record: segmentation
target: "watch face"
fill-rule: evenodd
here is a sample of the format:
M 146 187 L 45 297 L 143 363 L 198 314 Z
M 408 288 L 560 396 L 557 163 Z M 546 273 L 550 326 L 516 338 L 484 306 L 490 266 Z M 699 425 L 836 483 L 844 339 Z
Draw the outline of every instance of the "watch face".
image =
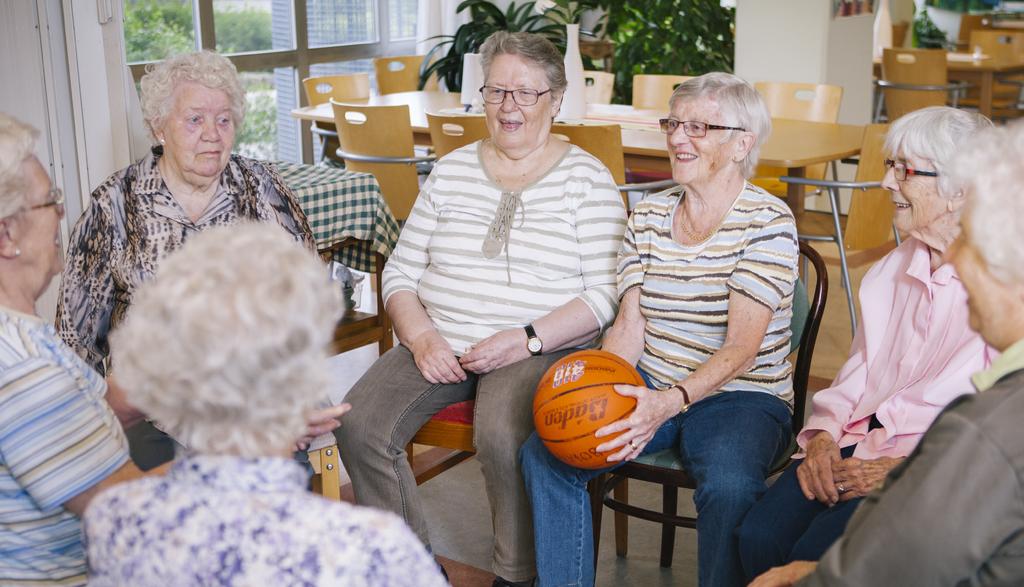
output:
M 532 353 L 539 353 L 542 348 L 542 341 L 538 338 L 534 337 L 528 339 L 528 343 L 527 348 Z

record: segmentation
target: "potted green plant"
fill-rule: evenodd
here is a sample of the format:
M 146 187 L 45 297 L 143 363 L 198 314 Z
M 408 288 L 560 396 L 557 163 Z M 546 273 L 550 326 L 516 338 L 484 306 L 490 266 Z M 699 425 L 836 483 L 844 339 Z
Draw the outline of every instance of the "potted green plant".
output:
M 519 5 L 512 1 L 504 12 L 488 0 L 465 0 L 458 5 L 456 12 L 469 11 L 470 21 L 460 26 L 453 35 L 443 35 L 432 38 L 441 40 L 428 54 L 425 62 L 430 64 L 421 71 L 420 90 L 424 87 L 427 79 L 435 73 L 451 92 L 461 91 L 463 56 L 468 53 L 475 53 L 489 36 L 496 31 L 505 30 L 514 32 L 527 31 L 545 35 L 555 42 L 564 46 L 564 28 L 534 9 L 535 2 L 531 0 Z

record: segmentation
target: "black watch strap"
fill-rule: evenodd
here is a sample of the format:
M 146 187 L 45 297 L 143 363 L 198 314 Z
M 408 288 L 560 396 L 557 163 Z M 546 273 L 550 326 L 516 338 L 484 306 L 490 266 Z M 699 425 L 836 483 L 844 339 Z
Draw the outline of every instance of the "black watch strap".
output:
M 538 336 L 532 324 L 526 324 L 524 328 L 527 335 L 527 347 L 532 356 L 538 356 L 542 354 L 542 342 Z

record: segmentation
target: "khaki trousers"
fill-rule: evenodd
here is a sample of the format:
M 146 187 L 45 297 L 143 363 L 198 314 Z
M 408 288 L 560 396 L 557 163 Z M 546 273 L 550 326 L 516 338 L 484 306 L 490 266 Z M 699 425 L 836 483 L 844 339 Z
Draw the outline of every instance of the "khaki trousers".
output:
M 527 581 L 536 575 L 531 515 L 518 460 L 518 450 L 533 431 L 532 401 L 537 382 L 550 365 L 571 351 L 567 350 L 529 358 L 481 376 L 470 374 L 466 381 L 458 384 L 432 384 L 422 377 L 409 350 L 400 344 L 384 354 L 355 385 L 345 399 L 354 406 L 336 431 L 340 455 L 351 478 L 356 499 L 359 504 L 391 511 L 401 515 L 424 543 L 429 545 L 429 537 L 413 473 L 408 463 L 405 448 L 422 425 L 445 406 L 475 398 L 474 442 L 482 469 L 491 510 L 494 535 L 493 573 L 510 581 Z

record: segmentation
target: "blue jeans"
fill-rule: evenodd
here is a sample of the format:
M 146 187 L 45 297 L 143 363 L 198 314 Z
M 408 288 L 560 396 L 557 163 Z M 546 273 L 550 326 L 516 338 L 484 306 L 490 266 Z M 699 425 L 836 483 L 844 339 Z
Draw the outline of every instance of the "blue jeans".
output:
M 699 584 L 706 587 L 745 585 L 738 555 L 734 531 L 748 510 L 766 490 L 765 478 L 772 464 L 788 446 L 791 433 L 791 414 L 787 405 L 775 396 L 760 392 L 733 391 L 715 395 L 696 403 L 685 413 L 674 417 L 661 426 L 644 450 L 644 455 L 676 446 L 684 464 L 697 483 L 694 499 L 697 513 Z M 589 586 L 594 584 L 593 541 L 587 482 L 602 473 L 613 470 L 618 465 L 602 470 L 585 470 L 566 465 L 551 455 L 534 432 L 520 450 L 521 466 L 533 514 L 539 586 Z
M 750 510 L 738 530 L 740 557 L 747 576 L 751 580 L 773 567 L 780 566 L 796 560 L 818 560 L 843 532 L 850 518 L 863 498 L 855 498 L 829 507 L 816 500 L 807 500 L 800 488 L 796 470 L 803 460 L 795 460 L 757 503 Z M 856 445 L 841 449 L 842 458 L 852 457 Z

